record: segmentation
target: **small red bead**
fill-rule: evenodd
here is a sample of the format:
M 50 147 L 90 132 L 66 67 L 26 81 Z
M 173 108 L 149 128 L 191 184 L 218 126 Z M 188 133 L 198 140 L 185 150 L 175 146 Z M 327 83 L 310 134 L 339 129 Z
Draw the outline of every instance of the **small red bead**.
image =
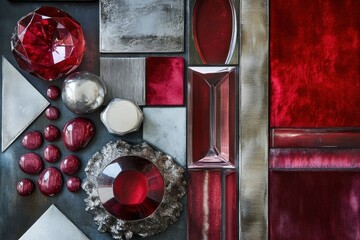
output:
M 42 169 L 43 167 L 43 163 L 40 156 L 38 154 L 34 153 L 28 153 L 21 155 L 19 162 L 20 169 L 24 172 L 30 174 L 35 174 L 39 173 Z
M 78 171 L 80 167 L 80 163 L 79 159 L 75 156 L 74 155 L 70 155 L 63 159 L 61 163 L 60 168 L 63 173 L 68 175 L 72 175 L 78 172 Z
M 44 130 L 44 137 L 46 140 L 51 142 L 54 141 L 59 138 L 60 134 L 60 130 L 56 127 L 52 125 L 47 126 Z
M 58 169 L 54 167 L 48 167 L 41 173 L 37 181 L 38 189 L 39 187 L 40 192 L 47 196 L 52 196 L 59 192 L 62 188 L 63 181 L 62 179 L 62 175 Z
M 26 149 L 30 149 L 31 150 L 39 148 L 42 145 L 43 141 L 42 134 L 38 131 L 32 131 L 28 133 L 27 133 L 22 140 L 22 144 Z
M 53 106 L 49 107 L 45 110 L 45 115 L 47 119 L 51 120 L 55 120 L 59 118 L 60 114 L 60 112 L 58 108 Z
M 27 196 L 31 194 L 34 190 L 34 185 L 32 181 L 28 179 L 25 178 L 18 182 L 16 189 L 17 189 L 17 193 L 22 196 Z
M 47 97 L 52 100 L 57 100 L 59 98 L 60 94 L 60 90 L 57 86 L 53 85 L 51 85 L 47 90 Z
M 77 151 L 87 146 L 87 144 L 91 141 L 95 134 L 95 126 L 93 122 L 88 119 L 79 117 L 80 118 L 75 118 L 66 123 L 62 131 L 62 140 L 64 144 L 67 149 L 73 152 Z
M 44 149 L 43 153 L 44 159 L 48 162 L 52 163 L 58 161 L 60 158 L 60 152 L 59 148 L 53 145 L 49 145 Z
M 80 189 L 81 185 L 81 180 L 77 177 L 71 177 L 67 180 L 66 185 L 67 189 L 71 192 L 76 192 Z

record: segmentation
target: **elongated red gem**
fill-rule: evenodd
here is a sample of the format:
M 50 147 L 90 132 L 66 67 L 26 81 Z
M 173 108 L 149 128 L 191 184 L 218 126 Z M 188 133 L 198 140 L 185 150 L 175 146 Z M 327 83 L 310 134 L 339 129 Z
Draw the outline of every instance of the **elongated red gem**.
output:
M 37 184 L 39 189 L 41 193 L 48 196 L 52 196 L 59 192 L 62 188 L 63 180 L 62 181 L 62 176 L 60 172 L 57 168 L 53 167 L 48 167 L 41 173 L 38 179 Z
M 74 152 L 79 150 L 85 147 L 91 140 L 94 137 L 95 133 L 95 126 L 92 121 L 88 119 L 79 117 L 71 120 L 65 125 L 62 131 L 62 140 L 64 144 L 67 149 Z

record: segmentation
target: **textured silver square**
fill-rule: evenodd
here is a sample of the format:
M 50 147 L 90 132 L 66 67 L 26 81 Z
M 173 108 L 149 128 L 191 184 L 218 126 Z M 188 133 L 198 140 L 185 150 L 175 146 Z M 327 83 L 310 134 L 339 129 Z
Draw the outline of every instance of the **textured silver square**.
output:
M 51 205 L 47 211 L 31 226 L 19 240 L 37 240 L 35 239 L 43 240 L 47 239 L 56 240 L 67 240 L 71 239 L 82 240 L 89 240 L 89 238 L 76 227 L 63 213 L 58 210 L 55 205 Z
M 182 52 L 184 48 L 184 0 L 100 0 L 100 51 L 106 53 L 141 52 Z
M 101 78 L 105 83 L 107 90 L 106 98 L 104 103 L 108 103 L 111 99 L 115 98 L 120 98 L 130 100 L 140 105 L 145 105 L 145 58 L 113 58 L 102 57 L 100 60 L 100 74 Z
M 49 104 L 49 103 L 21 74 L 5 57 L 2 57 L 2 152 L 6 150 L 21 133 L 38 117 Z
M 162 151 L 171 156 L 182 166 L 186 167 L 186 108 L 181 107 L 173 108 L 149 108 L 147 107 L 143 109 L 144 114 L 143 131 L 143 139 L 150 144 Z

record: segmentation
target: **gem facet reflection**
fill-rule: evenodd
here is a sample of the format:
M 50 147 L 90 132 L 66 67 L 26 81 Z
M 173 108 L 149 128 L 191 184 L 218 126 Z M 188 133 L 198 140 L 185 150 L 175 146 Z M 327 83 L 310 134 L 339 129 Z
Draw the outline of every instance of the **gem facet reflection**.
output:
M 98 177 L 98 192 L 100 200 L 107 211 L 119 219 L 127 221 L 143 219 L 151 215 L 158 207 L 162 201 L 165 189 L 164 180 L 158 168 L 150 161 L 144 158 L 136 156 L 124 156 L 116 159 L 109 164 Z

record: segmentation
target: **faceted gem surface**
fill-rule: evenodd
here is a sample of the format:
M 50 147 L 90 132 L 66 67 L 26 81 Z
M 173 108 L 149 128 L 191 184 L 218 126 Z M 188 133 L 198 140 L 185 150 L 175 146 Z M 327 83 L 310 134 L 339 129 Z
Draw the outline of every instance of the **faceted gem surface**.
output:
M 70 177 L 66 182 L 66 186 L 69 191 L 72 192 L 76 192 L 80 189 L 81 185 L 81 180 L 77 177 Z
M 11 40 L 13 54 L 21 68 L 30 73 L 45 80 L 52 80 L 68 74 L 74 70 L 80 65 L 85 49 L 85 41 L 81 26 L 75 19 L 68 14 L 54 7 L 41 7 L 21 18 L 18 22 Z
M 46 93 L 48 98 L 52 100 L 57 100 L 59 97 L 61 93 L 60 89 L 56 86 L 54 85 L 50 85 L 52 86 L 48 86 L 50 87 L 48 88 Z
M 163 198 L 165 190 L 164 179 L 156 165 L 144 158 L 136 156 L 123 156 L 125 157 L 120 157 L 110 163 L 98 177 L 98 192 L 100 200 L 107 211 L 116 217 L 120 219 L 129 221 L 142 219 L 151 215 L 157 208 L 160 204 Z
M 52 196 L 59 192 L 61 190 L 63 181 L 62 176 L 60 172 L 57 168 L 53 167 L 48 167 L 41 173 L 37 181 L 37 184 L 39 189 L 41 193 L 48 196 Z
M 58 161 L 60 158 L 60 152 L 59 148 L 53 145 L 48 145 L 43 151 L 43 155 L 45 160 L 48 162 L 52 163 Z
M 24 172 L 30 174 L 36 174 L 40 172 L 43 168 L 43 163 L 40 156 L 38 154 L 34 153 L 27 153 L 22 155 L 21 156 L 19 162 L 20 169 Z
M 80 163 L 79 159 L 75 156 L 73 155 L 69 155 L 61 161 L 60 169 L 63 173 L 68 175 L 72 175 L 78 172 L 78 171 L 80 167 Z
M 34 190 L 35 187 L 34 186 L 33 182 L 30 180 L 25 178 L 18 182 L 18 183 L 16 188 L 19 195 L 24 196 L 30 195 Z
M 60 134 L 60 130 L 56 127 L 52 125 L 47 126 L 44 130 L 44 137 L 46 140 L 51 142 L 54 141 L 59 138 Z
M 62 140 L 64 144 L 67 149 L 74 152 L 79 150 L 85 147 L 91 141 L 95 134 L 95 126 L 91 120 L 84 118 L 75 118 L 66 123 L 62 131 Z
M 59 118 L 60 114 L 60 112 L 58 108 L 53 106 L 49 107 L 45 110 L 45 115 L 47 119 L 51 120 L 55 120 Z
M 37 131 L 31 131 L 24 136 L 22 140 L 22 145 L 27 149 L 31 150 L 39 148 L 42 144 L 43 142 L 43 138 L 41 133 Z

